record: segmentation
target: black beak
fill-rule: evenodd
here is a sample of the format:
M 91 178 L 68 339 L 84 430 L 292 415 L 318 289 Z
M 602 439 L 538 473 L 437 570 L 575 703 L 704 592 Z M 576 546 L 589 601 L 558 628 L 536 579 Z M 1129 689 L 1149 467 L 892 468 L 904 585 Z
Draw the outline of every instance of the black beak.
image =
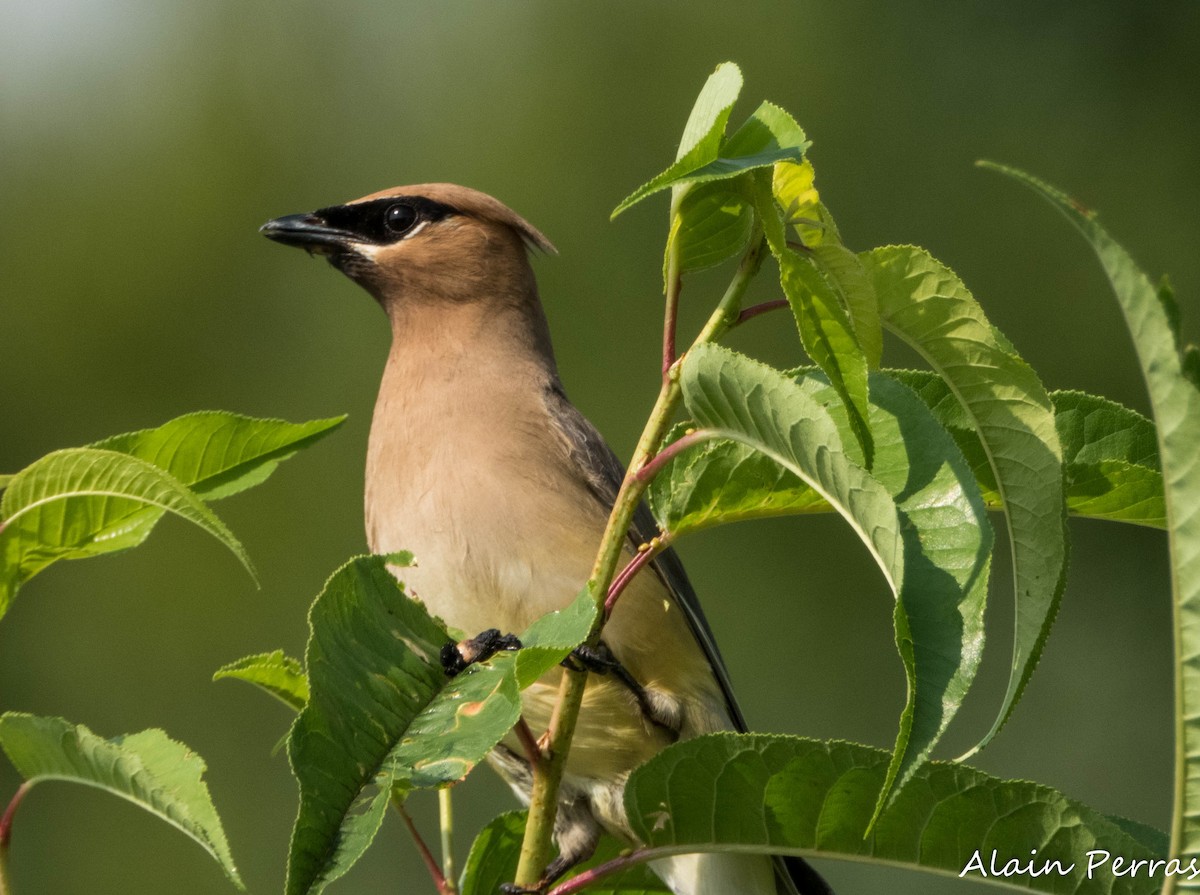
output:
M 259 231 L 269 239 L 286 245 L 303 248 L 311 252 L 324 254 L 348 251 L 351 243 L 359 239 L 356 234 L 328 225 L 322 218 L 315 214 L 296 214 L 273 219 L 262 226 Z

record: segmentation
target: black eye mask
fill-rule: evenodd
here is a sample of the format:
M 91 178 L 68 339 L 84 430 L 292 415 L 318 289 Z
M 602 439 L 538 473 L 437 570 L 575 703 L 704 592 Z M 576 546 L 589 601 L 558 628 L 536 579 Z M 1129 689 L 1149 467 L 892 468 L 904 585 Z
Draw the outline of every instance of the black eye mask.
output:
M 314 214 L 330 227 L 353 234 L 363 241 L 379 245 L 385 245 L 399 241 L 422 223 L 432 222 L 460 213 L 452 207 L 420 196 L 396 196 L 345 205 L 333 206 L 317 210 Z

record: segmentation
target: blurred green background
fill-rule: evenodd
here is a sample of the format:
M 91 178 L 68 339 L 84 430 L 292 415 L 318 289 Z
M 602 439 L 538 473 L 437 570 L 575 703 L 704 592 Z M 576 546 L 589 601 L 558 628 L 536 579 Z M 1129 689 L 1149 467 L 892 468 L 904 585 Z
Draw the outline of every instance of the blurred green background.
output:
M 961 3 L 741 2 L 320 3 L 313 0 L 0 0 L 0 471 L 13 472 L 42 454 L 208 407 L 298 420 L 350 412 L 345 430 L 290 462 L 263 488 L 217 507 L 259 564 L 260 592 L 214 540 L 170 520 L 137 552 L 54 568 L 28 585 L 0 626 L 0 708 L 66 716 L 108 736 L 159 725 L 207 758 L 210 785 L 251 892 L 279 892 L 296 795 L 284 758 L 270 752 L 290 720 L 286 710 L 241 684 L 209 682 L 215 667 L 253 651 L 304 648 L 307 607 L 331 570 L 362 549 L 361 480 L 367 428 L 388 338 L 381 311 L 340 274 L 257 236 L 261 222 L 403 183 L 450 179 L 496 194 L 545 231 L 562 253 L 535 261 L 569 392 L 626 457 L 656 391 L 665 199 L 608 222 L 615 203 L 670 161 L 693 98 L 717 62 L 737 60 L 747 80 L 735 122 L 766 97 L 791 110 L 808 131 L 820 189 L 852 247 L 917 242 L 955 268 L 1051 388 L 1080 388 L 1148 408 L 1128 338 L 1097 266 L 1074 231 L 1029 192 L 971 165 L 984 156 L 1035 171 L 1092 206 L 1151 274 L 1170 271 L 1195 338 L 1200 284 L 1200 6 L 1190 2 Z M 1157 531 L 1075 522 L 1071 581 L 1048 650 L 1012 723 L 976 763 L 990 772 L 1045 782 L 1106 811 L 1165 827 L 1171 787 L 1171 669 L 1165 539 Z M 889 597 L 877 570 L 843 524 L 824 518 L 757 523 L 706 534 L 681 545 L 755 727 L 890 746 L 903 697 L 903 677 L 891 640 Z M 17 894 L 232 892 L 198 847 L 130 805 L 84 788 L 45 784 L 21 807 L 11 856 Z M 986 730 L 1006 680 L 1011 622 L 1008 561 L 998 554 L 985 668 L 941 755 L 955 756 Z M 391 818 L 369 856 L 335 892 L 432 892 L 400 825 Z M 840 891 L 967 892 L 978 885 L 829 861 L 820 864 Z M 799 361 L 796 336 L 786 316 L 767 316 L 736 334 L 735 346 L 784 363 Z M 470 780 L 460 797 L 462 840 L 511 799 L 485 772 Z M 685 290 L 684 327 L 696 327 L 725 274 L 699 277 Z M 0 800 L 19 782 L 0 759 Z M 432 798 L 416 806 L 430 829 Z

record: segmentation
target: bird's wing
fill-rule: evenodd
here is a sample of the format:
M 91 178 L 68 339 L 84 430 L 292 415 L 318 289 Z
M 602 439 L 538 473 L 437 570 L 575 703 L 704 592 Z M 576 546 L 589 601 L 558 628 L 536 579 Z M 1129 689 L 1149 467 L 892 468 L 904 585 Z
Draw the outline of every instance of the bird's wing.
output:
M 604 439 L 591 423 L 567 398 L 560 384 L 556 382 L 547 390 L 547 407 L 566 441 L 571 456 L 600 502 L 608 509 L 613 506 L 626 469 Z M 748 731 L 745 719 L 734 694 L 728 672 L 697 596 L 675 551 L 668 547 L 650 565 L 680 607 L 695 638 L 705 654 L 721 689 L 732 724 L 738 732 Z M 628 535 L 635 548 L 660 534 L 660 530 L 648 506 L 639 501 Z

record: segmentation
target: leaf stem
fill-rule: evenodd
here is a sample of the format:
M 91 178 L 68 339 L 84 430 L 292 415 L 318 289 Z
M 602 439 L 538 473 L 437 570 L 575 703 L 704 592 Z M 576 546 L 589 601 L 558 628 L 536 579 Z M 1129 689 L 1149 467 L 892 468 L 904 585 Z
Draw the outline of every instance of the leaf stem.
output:
M 9 845 L 11 840 L 12 830 L 16 810 L 31 787 L 31 781 L 25 781 L 19 786 L 0 819 L 0 895 L 11 895 L 12 889 L 8 868 Z
M 678 847 L 636 849 L 581 873 L 550 890 L 546 895 L 574 895 L 603 877 L 625 870 L 632 866 L 660 857 L 664 857 L 679 853 Z
M 640 469 L 635 475 L 639 482 L 647 483 L 672 459 L 683 451 L 701 442 L 717 437 L 717 433 L 710 430 L 697 430 L 693 429 L 661 450 Z
M 761 303 L 745 309 L 741 311 L 734 325 L 739 325 L 761 314 L 774 310 L 788 307 L 790 303 L 785 299 L 779 299 Z
M 419 854 L 426 866 L 438 890 L 441 895 L 454 895 L 454 889 L 448 882 L 435 858 L 417 829 L 411 817 L 404 807 L 402 802 L 393 794 L 391 802 L 403 819 L 415 844 Z
M 659 394 L 641 436 L 613 506 L 588 585 L 593 600 L 601 607 L 606 599 L 625 545 L 632 518 L 647 484 L 637 476 L 656 454 L 680 401 L 679 358 L 674 358 L 675 305 L 678 299 L 678 262 L 677 253 L 670 247 L 667 263 L 668 287 L 664 347 L 665 368 Z M 557 797 L 587 681 L 587 672 L 568 669 L 563 671 L 558 698 L 549 726 L 544 760 L 534 769 L 529 814 L 516 875 L 515 884 L 528 889 L 537 886 L 550 859 L 552 837 L 557 811 Z M 736 320 L 743 294 L 761 265 L 763 244 L 761 225 L 756 225 L 750 244 L 730 284 L 693 345 L 714 340 L 730 329 Z M 604 612 L 599 612 L 587 642 L 596 642 L 605 619 Z
M 614 579 L 609 588 L 604 607 L 606 617 L 610 615 L 617 600 L 623 591 L 640 570 L 665 549 L 669 546 L 670 540 L 668 533 L 654 538 L 648 543 L 641 545 L 637 554 Z

